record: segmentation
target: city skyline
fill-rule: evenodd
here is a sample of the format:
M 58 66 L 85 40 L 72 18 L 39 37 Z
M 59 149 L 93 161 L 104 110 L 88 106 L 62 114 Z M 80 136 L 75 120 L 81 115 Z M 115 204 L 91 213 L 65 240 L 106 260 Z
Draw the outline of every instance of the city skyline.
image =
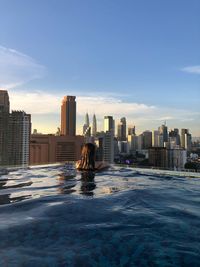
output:
M 67 130 L 68 134 L 67 135 L 83 135 L 83 128 L 86 126 L 93 129 L 93 123 L 90 119 L 95 117 L 95 128 L 99 130 L 96 132 L 101 132 L 105 131 L 105 118 L 112 118 L 114 127 L 114 135 L 118 137 L 118 127 L 123 119 L 126 121 L 126 117 L 122 117 L 122 115 L 119 115 L 118 119 L 116 119 L 110 115 L 109 116 L 105 115 L 101 118 L 96 118 L 96 114 L 87 112 L 83 115 L 85 123 L 82 122 L 82 124 L 78 130 L 76 134 L 75 134 L 76 130 L 76 116 L 77 118 L 76 111 L 76 96 L 63 96 L 60 101 L 60 108 L 59 121 L 57 121 L 58 128 L 51 132 L 42 132 L 33 126 L 32 128 L 32 132 L 40 132 L 43 134 L 57 134 L 58 129 L 60 129 L 61 135 L 65 135 L 66 130 L 64 130 L 63 126 L 63 122 L 67 123 L 66 118 L 68 122 L 72 127 Z M 176 128 L 181 129 L 188 129 L 191 134 L 191 129 L 185 125 L 181 128 L 177 127 L 177 125 L 172 125 L 170 128 L 167 123 L 166 119 L 162 121 L 158 120 L 154 129 L 153 126 L 149 129 L 144 127 L 144 130 L 138 130 L 137 125 L 128 122 L 125 128 L 128 135 L 129 128 L 134 128 L 135 135 L 140 135 L 146 131 L 150 131 L 154 132 L 156 128 L 167 127 L 168 131 L 176 129 Z M 20 107 L 19 107 L 14 110 L 9 108 L 10 111 L 14 111 L 27 112 Z M 7 94 L 10 100 L 9 91 L 0 89 L 0 92 Z M 67 110 L 71 113 L 70 119 L 67 114 L 67 118 L 65 114 Z M 66 109 L 66 102 L 71 105 Z M 192 136 L 195 138 L 200 138 L 200 136 Z M 9 101 L 9 107 L 13 103 Z M 64 105 L 65 108 L 63 109 Z
M 76 96 L 64 96 L 61 103 L 61 111 L 60 116 L 61 128 L 58 128 L 56 134 L 44 134 L 40 133 L 34 128 L 31 136 L 31 114 L 27 114 L 23 111 L 12 111 L 10 114 L 10 104 L 9 95 L 7 91 L 0 90 L 0 145 L 1 149 L 0 158 L 0 165 L 20 165 L 25 166 L 28 164 L 36 164 L 54 162 L 62 162 L 62 161 L 79 159 L 81 152 L 81 147 L 84 143 L 95 143 L 97 150 L 97 158 L 112 163 L 119 160 L 121 156 L 128 155 L 132 158 L 134 154 L 141 153 L 146 159 L 148 157 L 150 164 L 157 165 L 157 156 L 163 154 L 163 161 L 159 163 L 160 166 L 174 168 L 172 167 L 184 168 L 187 161 L 187 155 L 192 151 L 196 151 L 195 149 L 199 142 L 192 144 L 192 136 L 189 129 L 181 129 L 175 128 L 168 131 L 166 122 L 152 132 L 148 130 L 138 135 L 135 126 L 129 127 L 127 132 L 126 118 L 122 117 L 116 128 L 115 121 L 112 116 L 104 116 L 104 131 L 97 131 L 96 114 L 93 115 L 92 125 L 91 126 L 88 111 L 85 115 L 85 122 L 83 126 L 83 135 L 76 135 Z M 195 158 L 199 155 L 190 153 L 190 158 Z M 151 155 L 149 160 L 149 154 Z
M 33 128 L 37 128 L 39 132 L 48 133 L 55 132 L 59 124 L 60 102 L 64 95 L 77 95 L 77 133 L 81 133 L 85 113 L 96 114 L 99 128 L 103 129 L 102 121 L 105 115 L 112 116 L 117 121 L 122 117 L 127 117 L 127 125 L 135 124 L 138 132 L 156 128 L 166 120 L 169 128 L 189 128 L 193 136 L 200 136 L 200 111 L 199 104 L 200 60 L 198 50 L 200 44 L 199 29 L 200 20 L 199 15 L 200 3 L 196 1 L 181 1 L 161 3 L 158 0 L 137 2 L 107 1 L 96 2 L 87 0 L 83 2 L 79 1 L 51 1 L 39 3 L 22 1 L 18 2 L 1 1 L 2 15 L 0 19 L 0 88 L 9 90 L 12 110 L 21 109 L 32 115 Z

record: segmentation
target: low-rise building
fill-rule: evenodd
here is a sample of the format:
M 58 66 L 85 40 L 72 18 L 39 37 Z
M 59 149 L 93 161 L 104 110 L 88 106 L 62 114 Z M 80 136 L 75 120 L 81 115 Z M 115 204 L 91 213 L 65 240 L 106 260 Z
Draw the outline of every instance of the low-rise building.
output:
M 41 164 L 61 162 L 70 161 L 76 161 L 80 159 L 81 153 L 81 149 L 84 143 L 84 137 L 82 136 L 59 136 L 43 134 L 38 134 L 36 135 L 31 135 L 30 148 L 30 165 L 37 164 Z
M 164 168 L 168 167 L 167 166 L 167 153 L 166 148 L 160 147 L 153 147 L 149 149 L 149 164 L 155 167 Z
M 161 168 L 174 169 L 181 170 L 179 169 L 184 169 L 185 164 L 187 160 L 187 153 L 185 149 L 182 149 L 178 148 L 172 149 L 164 147 L 153 147 L 149 149 L 149 164 L 155 167 Z

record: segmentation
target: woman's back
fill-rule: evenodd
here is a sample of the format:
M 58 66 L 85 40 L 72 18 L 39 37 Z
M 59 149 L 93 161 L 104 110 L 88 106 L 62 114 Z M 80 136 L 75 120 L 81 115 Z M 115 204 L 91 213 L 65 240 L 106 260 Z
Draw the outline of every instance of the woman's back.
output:
M 81 160 L 79 160 L 76 164 L 76 168 L 79 170 L 93 170 L 91 171 L 100 170 L 106 168 L 109 166 L 107 163 L 100 161 L 95 162 L 95 145 L 91 143 L 88 143 L 83 146 L 81 154 Z

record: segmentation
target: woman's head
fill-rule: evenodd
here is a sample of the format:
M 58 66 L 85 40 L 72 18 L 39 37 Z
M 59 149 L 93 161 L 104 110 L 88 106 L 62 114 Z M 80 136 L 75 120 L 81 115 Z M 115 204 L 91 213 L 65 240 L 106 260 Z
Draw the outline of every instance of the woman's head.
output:
M 95 168 L 95 145 L 91 143 L 87 143 L 83 146 L 81 156 L 81 168 L 86 170 L 90 170 L 90 169 L 94 170 Z

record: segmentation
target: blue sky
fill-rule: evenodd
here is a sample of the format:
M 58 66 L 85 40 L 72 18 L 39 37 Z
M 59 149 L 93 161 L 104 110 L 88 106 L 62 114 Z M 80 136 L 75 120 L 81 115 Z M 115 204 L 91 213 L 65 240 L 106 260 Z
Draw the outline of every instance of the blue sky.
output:
M 169 127 L 189 128 L 194 136 L 200 136 L 200 45 L 200 0 L 170 0 L 166 1 L 154 0 L 67 0 L 11 0 L 0 0 L 1 14 L 0 19 L 0 87 L 8 88 L 11 101 L 11 109 L 22 109 L 32 114 L 33 127 L 43 132 L 55 132 L 60 123 L 59 113 L 62 96 L 72 94 L 77 96 L 77 119 L 79 132 L 83 121 L 84 114 L 87 110 L 92 116 L 94 111 L 97 115 L 99 128 L 102 128 L 102 120 L 104 115 L 113 115 L 116 120 L 126 115 L 128 124 L 135 124 L 138 133 L 147 129 L 156 129 L 165 119 Z

